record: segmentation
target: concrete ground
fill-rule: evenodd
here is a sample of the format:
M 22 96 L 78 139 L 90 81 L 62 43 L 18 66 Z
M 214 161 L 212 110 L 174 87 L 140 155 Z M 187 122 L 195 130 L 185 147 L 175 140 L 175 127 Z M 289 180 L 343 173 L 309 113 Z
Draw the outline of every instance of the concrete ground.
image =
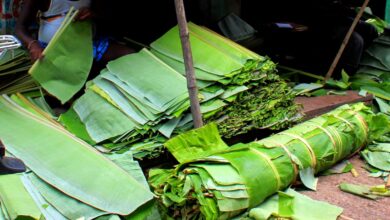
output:
M 339 183 L 345 182 L 354 184 L 375 185 L 385 184 L 382 178 L 376 178 L 368 176 L 369 172 L 363 168 L 365 163 L 363 159 L 357 155 L 348 160 L 353 164 L 353 165 L 359 175 L 355 178 L 351 173 L 337 174 L 326 176 L 320 176 L 318 182 L 317 191 L 299 191 L 302 193 L 314 199 L 328 202 L 335 205 L 342 207 L 344 210 L 342 214 L 337 220 L 390 220 L 390 197 L 386 197 L 375 201 L 357 196 L 341 191 L 338 187 Z

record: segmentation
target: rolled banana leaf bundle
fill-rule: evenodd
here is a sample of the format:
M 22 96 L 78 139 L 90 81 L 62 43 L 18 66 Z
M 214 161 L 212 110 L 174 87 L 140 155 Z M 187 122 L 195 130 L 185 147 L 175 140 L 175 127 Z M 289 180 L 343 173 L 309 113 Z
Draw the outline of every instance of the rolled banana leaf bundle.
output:
M 315 181 L 314 174 L 330 167 L 342 159 L 352 155 L 366 145 L 372 135 L 381 132 L 390 132 L 390 123 L 385 115 L 376 115 L 367 107 L 362 104 L 351 105 L 345 105 L 329 113 L 300 124 L 292 128 L 261 140 L 245 144 L 239 144 L 229 147 L 219 138 L 214 124 L 178 136 L 168 141 L 165 145 L 181 164 L 174 169 L 159 169 L 151 170 L 149 176 L 149 182 L 158 196 L 161 206 L 165 208 L 166 214 L 174 218 L 195 219 L 228 219 L 261 204 L 267 197 L 290 186 L 298 177 L 307 187 L 315 188 Z

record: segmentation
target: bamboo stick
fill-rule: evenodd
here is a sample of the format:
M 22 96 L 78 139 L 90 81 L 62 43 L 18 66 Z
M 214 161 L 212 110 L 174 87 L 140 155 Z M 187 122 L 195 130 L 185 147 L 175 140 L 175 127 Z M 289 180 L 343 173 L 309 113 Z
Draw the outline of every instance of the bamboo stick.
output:
M 198 98 L 198 89 L 196 85 L 195 73 L 194 72 L 192 53 L 190 44 L 189 39 L 189 33 L 187 25 L 183 0 L 175 0 L 175 6 L 180 35 L 183 53 L 184 62 L 185 66 L 187 82 L 187 86 L 189 93 L 190 100 L 191 106 L 191 111 L 195 128 L 203 127 L 202 116 L 200 110 L 200 106 Z

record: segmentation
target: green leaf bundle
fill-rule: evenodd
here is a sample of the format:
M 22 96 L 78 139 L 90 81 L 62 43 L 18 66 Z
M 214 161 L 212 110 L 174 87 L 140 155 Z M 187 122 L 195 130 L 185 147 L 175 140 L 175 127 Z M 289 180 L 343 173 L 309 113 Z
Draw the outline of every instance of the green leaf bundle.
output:
M 158 196 L 161 205 L 171 217 L 190 219 L 228 219 L 236 215 L 259 205 L 268 197 L 278 191 L 287 188 L 299 177 L 307 187 L 315 189 L 315 183 L 314 174 L 330 167 L 339 161 L 357 152 L 369 142 L 373 133 L 369 133 L 377 116 L 367 107 L 362 103 L 354 105 L 346 105 L 321 116 L 297 125 L 292 128 L 263 139 L 246 144 L 237 144 L 229 148 L 225 147 L 220 153 L 206 152 L 202 154 L 210 156 L 197 158 L 189 161 L 179 157 L 179 161 L 186 161 L 170 171 L 159 169 L 150 171 L 149 182 Z M 176 152 L 185 151 L 191 143 L 175 142 L 176 138 L 185 138 L 186 133 L 174 138 L 168 142 L 168 147 L 176 157 Z M 217 130 L 207 132 L 209 136 L 218 135 Z M 197 130 L 211 129 L 206 126 Z M 172 144 L 179 144 L 173 148 Z M 205 144 L 210 145 L 206 140 Z M 199 132 L 198 136 L 203 133 Z

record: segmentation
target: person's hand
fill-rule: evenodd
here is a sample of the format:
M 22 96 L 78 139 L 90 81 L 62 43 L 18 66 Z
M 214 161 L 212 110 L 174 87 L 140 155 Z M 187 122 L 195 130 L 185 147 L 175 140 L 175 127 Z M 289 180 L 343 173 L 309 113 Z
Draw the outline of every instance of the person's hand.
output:
M 43 49 L 39 43 L 38 41 L 34 40 L 35 41 L 30 42 L 28 46 L 28 48 L 30 56 L 32 62 L 34 62 L 43 58 Z
M 83 7 L 85 8 L 80 8 L 78 14 L 76 16 L 75 20 L 78 21 L 82 21 L 93 17 L 93 13 L 91 9 L 87 7 Z

